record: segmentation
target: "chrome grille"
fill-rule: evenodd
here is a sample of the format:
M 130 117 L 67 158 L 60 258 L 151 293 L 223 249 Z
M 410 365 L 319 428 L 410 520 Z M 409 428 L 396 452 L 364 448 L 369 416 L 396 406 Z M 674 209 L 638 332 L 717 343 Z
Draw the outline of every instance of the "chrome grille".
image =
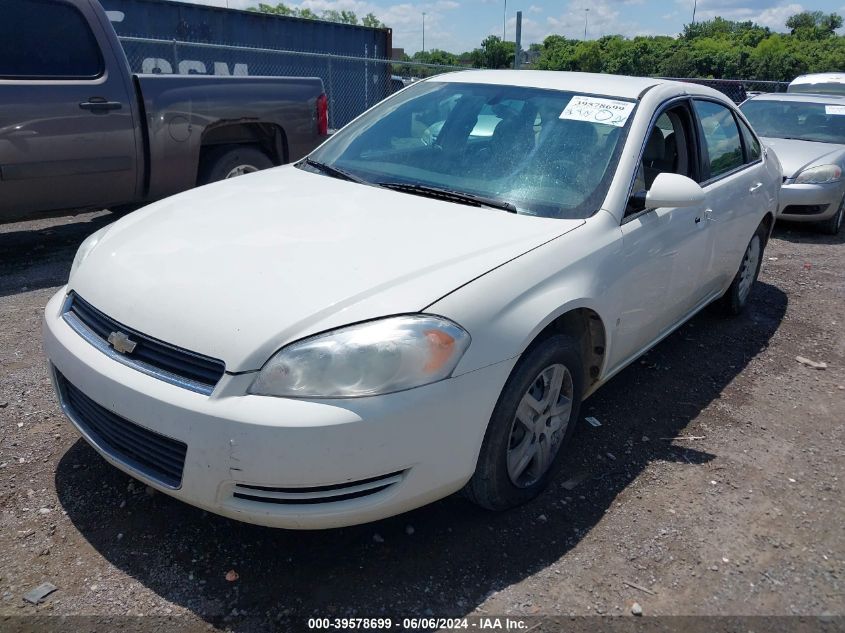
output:
M 114 458 L 153 480 L 173 489 L 180 487 L 187 448 L 186 444 L 135 424 L 99 405 L 70 383 L 56 370 L 56 378 L 63 407 L 66 413 L 94 445 Z
M 398 471 L 391 473 L 362 480 L 352 481 L 340 484 L 311 487 L 271 487 L 240 483 L 235 485 L 233 493 L 234 498 L 258 502 L 276 504 L 294 505 L 303 504 L 321 504 L 330 503 L 372 495 L 392 487 L 401 481 L 406 471 Z
M 222 361 L 164 343 L 126 326 L 109 317 L 72 292 L 66 301 L 63 314 L 65 321 L 87 340 L 114 359 L 138 370 L 168 382 L 206 395 L 210 394 L 224 373 L 226 367 Z M 136 344 L 131 353 L 123 354 L 115 351 L 108 341 L 110 335 L 118 331 L 128 335 Z

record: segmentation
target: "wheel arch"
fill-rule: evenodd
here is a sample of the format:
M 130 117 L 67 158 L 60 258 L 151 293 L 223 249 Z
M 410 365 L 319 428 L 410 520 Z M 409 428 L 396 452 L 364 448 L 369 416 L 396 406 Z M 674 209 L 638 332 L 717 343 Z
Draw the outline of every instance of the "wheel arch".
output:
M 775 217 L 771 211 L 767 211 L 762 220 L 761 219 L 761 224 L 765 225 L 766 229 L 766 236 L 768 240 L 772 233 L 775 223 Z
M 281 165 L 287 163 L 289 158 L 288 140 L 284 130 L 281 126 L 273 123 L 254 121 L 220 121 L 205 128 L 202 133 L 200 153 L 200 166 L 209 152 L 222 145 L 253 145 L 258 147 L 273 161 L 274 165 Z
M 564 334 L 579 342 L 583 364 L 584 386 L 584 395 L 591 393 L 598 384 L 602 376 L 607 357 L 608 336 L 605 321 L 595 309 L 585 305 L 574 307 L 570 305 L 559 313 L 550 315 L 524 348 L 521 356 L 523 356 L 546 339 L 555 334 Z

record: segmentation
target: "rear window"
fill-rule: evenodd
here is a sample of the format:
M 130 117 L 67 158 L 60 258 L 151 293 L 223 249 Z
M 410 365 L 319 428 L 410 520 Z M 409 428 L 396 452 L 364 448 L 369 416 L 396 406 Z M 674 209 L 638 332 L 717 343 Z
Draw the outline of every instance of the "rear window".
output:
M 55 0 L 15 0 L 3 4 L 0 26 L 0 77 L 18 79 L 27 78 L 38 79 L 61 78 L 95 78 L 103 72 L 103 63 L 97 42 L 82 14 L 74 6 Z
M 810 83 L 790 84 L 787 89 L 787 92 L 792 93 L 817 94 L 824 94 L 845 95 L 845 83 L 834 82 L 828 83 Z

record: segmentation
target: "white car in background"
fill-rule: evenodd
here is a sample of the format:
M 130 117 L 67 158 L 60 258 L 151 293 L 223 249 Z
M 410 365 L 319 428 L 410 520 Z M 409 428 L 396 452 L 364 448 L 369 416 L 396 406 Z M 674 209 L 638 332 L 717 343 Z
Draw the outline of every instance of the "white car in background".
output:
M 833 94 L 836 95 L 845 95 L 845 74 L 841 73 L 816 73 L 799 76 L 790 83 L 787 88 L 787 93 Z
M 733 102 L 710 88 L 654 79 L 557 72 L 469 71 L 419 81 L 357 118 L 299 164 L 261 172 L 178 195 L 126 216 L 85 240 L 74 261 L 69 280 L 46 307 L 44 341 L 62 407 L 86 440 L 112 464 L 151 486 L 195 506 L 242 521 L 289 528 L 325 528 L 371 521 L 415 508 L 462 489 L 484 508 L 506 509 L 535 498 L 554 475 L 577 424 L 581 401 L 702 308 L 719 298 L 729 314 L 742 311 L 749 299 L 777 208 L 781 169 L 775 154 L 765 150 Z M 498 120 L 490 135 L 472 134 L 481 112 L 493 112 Z
M 743 103 L 741 109 L 765 144 L 776 152 L 783 166 L 784 180 L 780 196 L 779 219 L 797 222 L 813 222 L 821 232 L 834 235 L 840 231 L 845 213 L 845 110 L 845 95 L 779 94 L 771 93 L 758 96 Z

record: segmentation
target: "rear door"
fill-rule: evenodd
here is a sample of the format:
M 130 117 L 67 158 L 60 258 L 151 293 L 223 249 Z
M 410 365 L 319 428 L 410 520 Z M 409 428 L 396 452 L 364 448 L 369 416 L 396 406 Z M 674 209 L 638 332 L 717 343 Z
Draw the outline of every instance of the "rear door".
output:
M 87 2 L 76 5 L 64 0 L 16 0 L 3 5 L 0 31 L 3 53 L 0 57 L 0 218 L 24 215 L 34 211 L 108 205 L 133 200 L 138 184 L 138 151 L 127 68 L 119 66 L 126 58 L 114 55 L 110 41 L 98 20 L 99 13 Z
M 702 186 L 707 194 L 707 207 L 705 214 L 710 236 L 703 286 L 710 294 L 727 286 L 737 272 L 742 255 L 768 205 L 765 169 L 760 142 L 740 117 L 729 106 L 714 100 L 695 98 L 694 105 L 702 139 Z

